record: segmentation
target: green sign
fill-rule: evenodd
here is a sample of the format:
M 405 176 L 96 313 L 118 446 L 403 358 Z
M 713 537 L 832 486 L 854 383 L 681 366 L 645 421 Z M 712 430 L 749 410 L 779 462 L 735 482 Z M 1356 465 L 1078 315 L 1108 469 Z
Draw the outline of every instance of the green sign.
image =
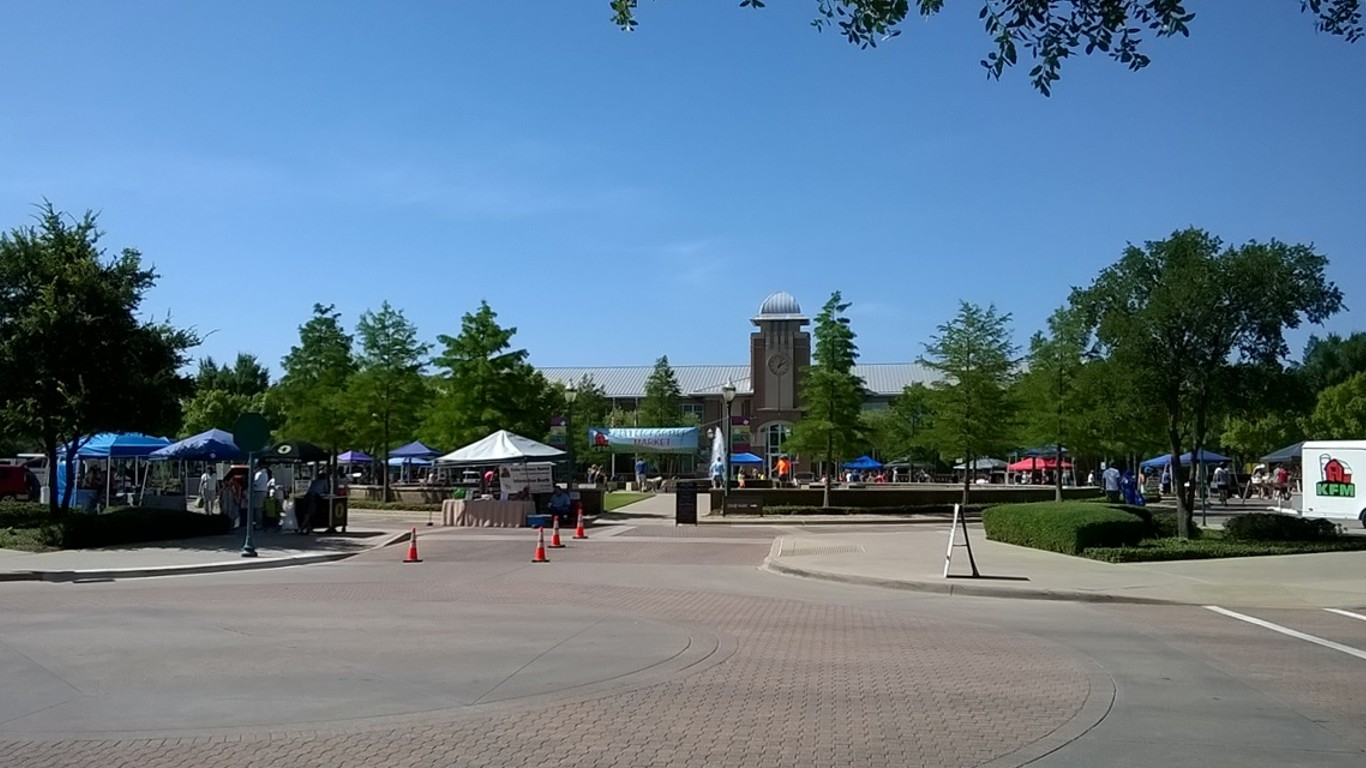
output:
M 269 426 L 261 413 L 243 413 L 236 422 L 233 429 L 234 439 L 239 449 L 245 452 L 250 453 L 261 451 L 269 444 L 270 436 Z

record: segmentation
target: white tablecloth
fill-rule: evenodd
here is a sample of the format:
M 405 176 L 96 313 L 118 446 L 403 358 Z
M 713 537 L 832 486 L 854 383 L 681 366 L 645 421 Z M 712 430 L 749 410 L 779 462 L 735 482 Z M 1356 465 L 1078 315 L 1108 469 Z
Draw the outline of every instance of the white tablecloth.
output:
M 535 503 L 528 501 L 467 500 L 445 500 L 442 504 L 442 520 L 444 526 L 487 527 L 524 527 L 527 515 L 536 514 Z

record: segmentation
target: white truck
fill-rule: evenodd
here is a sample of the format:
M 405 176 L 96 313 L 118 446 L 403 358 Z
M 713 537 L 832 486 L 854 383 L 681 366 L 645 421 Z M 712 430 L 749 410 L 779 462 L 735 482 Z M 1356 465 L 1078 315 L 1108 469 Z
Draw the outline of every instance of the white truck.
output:
M 1332 441 L 1308 441 L 1302 447 L 1302 514 L 1331 518 L 1356 518 L 1366 527 L 1366 486 L 1359 494 L 1355 475 L 1363 472 L 1361 479 L 1366 483 L 1366 440 L 1336 440 Z

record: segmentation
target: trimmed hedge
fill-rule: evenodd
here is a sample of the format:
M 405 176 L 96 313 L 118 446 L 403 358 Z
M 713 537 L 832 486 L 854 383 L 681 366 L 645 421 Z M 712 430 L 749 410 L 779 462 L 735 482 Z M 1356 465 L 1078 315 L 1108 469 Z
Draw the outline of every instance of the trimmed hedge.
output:
M 60 523 L 62 531 L 62 548 L 77 549 L 227 534 L 231 529 L 231 521 L 226 515 L 209 515 L 185 511 L 132 507 L 123 507 L 99 515 L 71 514 L 64 516 Z
M 1144 522 L 1144 539 L 1158 539 L 1175 538 L 1177 534 L 1177 522 L 1176 513 L 1162 510 L 1155 510 L 1148 507 L 1121 504 L 1109 506 L 1110 508 L 1129 513 L 1136 516 Z M 1202 534 L 1202 529 L 1195 525 L 1193 515 L 1188 512 L 1188 524 L 1189 538 L 1194 539 L 1200 538 Z
M 1094 505 L 1063 502 L 1042 502 L 1029 504 L 1002 505 L 988 508 L 982 513 L 987 539 L 1077 556 L 1089 548 L 1135 546 L 1144 538 L 1145 523 L 1133 514 L 1109 508 L 1098 509 Z
M 766 506 L 762 510 L 762 515 L 799 515 L 822 516 L 859 515 L 915 515 L 919 514 L 952 515 L 954 504 L 932 504 L 930 505 L 911 505 L 876 507 L 826 507 L 799 505 Z M 964 514 L 976 514 L 981 512 L 987 505 L 977 504 L 970 504 L 962 507 Z
M 54 521 L 45 505 L 25 503 L 0 503 L 0 546 L 35 551 L 50 549 L 79 549 L 227 534 L 232 522 L 224 515 L 206 515 L 194 512 L 131 507 L 118 508 L 103 514 L 68 513 Z
M 1224 525 L 1225 537 L 1231 540 L 1249 542 L 1315 542 L 1333 540 L 1339 536 L 1336 523 L 1323 519 L 1309 519 L 1269 513 L 1251 513 L 1230 518 Z
M 1366 537 L 1347 536 L 1334 540 L 1307 542 L 1251 542 L 1212 538 L 1182 541 L 1173 538 L 1144 542 L 1138 547 L 1104 548 L 1090 548 L 1083 553 L 1084 557 L 1115 563 L 1143 562 L 1302 554 L 1366 550 Z

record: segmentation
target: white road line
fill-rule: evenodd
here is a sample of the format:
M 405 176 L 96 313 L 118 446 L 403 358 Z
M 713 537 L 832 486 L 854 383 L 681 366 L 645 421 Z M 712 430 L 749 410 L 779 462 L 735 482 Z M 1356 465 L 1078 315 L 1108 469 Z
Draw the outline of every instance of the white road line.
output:
M 1357 619 L 1362 621 L 1366 621 L 1366 615 L 1364 615 L 1341 609 L 1329 608 L 1325 608 L 1326 611 L 1347 617 Z
M 1232 611 L 1216 606 L 1203 606 L 1214 612 L 1258 626 L 1283 634 L 1341 652 L 1366 661 L 1366 651 L 1362 650 L 1304 633 L 1267 621 Z

